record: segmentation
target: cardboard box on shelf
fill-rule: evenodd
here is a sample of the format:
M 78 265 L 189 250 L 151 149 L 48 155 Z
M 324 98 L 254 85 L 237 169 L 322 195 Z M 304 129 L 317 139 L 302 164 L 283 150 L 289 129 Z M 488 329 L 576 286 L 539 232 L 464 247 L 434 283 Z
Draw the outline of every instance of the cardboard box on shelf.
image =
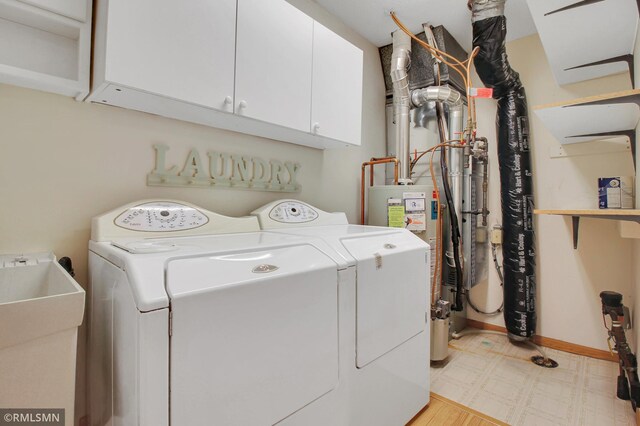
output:
M 630 176 L 620 176 L 618 177 L 610 177 L 598 178 L 599 209 L 634 209 L 634 177 Z

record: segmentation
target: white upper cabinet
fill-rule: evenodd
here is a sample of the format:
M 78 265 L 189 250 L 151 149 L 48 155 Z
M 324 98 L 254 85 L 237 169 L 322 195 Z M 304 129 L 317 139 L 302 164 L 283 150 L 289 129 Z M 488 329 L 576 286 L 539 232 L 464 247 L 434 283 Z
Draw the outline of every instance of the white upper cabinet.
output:
M 236 97 L 235 110 L 237 114 L 282 126 L 308 132 L 311 114 L 312 54 L 313 20 L 287 2 L 280 0 L 238 0 L 238 26 L 236 50 Z
M 315 21 L 313 36 L 313 63 L 311 125 L 311 132 L 318 135 L 323 136 L 357 145 L 361 145 L 362 95 L 363 63 L 363 52 L 358 48 Z
M 105 3 L 107 16 L 106 23 L 106 66 L 104 72 L 104 80 L 110 82 L 198 105 L 231 112 L 233 99 L 235 49 L 234 49 L 236 0 L 195 0 L 185 1 L 163 0 L 111 0 Z
M 360 144 L 363 60 L 361 51 L 284 0 L 96 0 L 92 90 L 86 101 L 126 108 L 224 129 L 317 148 L 340 147 Z
M 87 15 L 88 7 L 87 0 L 19 0 L 21 1 L 55 13 L 64 16 L 83 22 L 87 20 L 88 16 Z
M 562 85 L 628 71 L 633 63 L 633 56 L 639 13 L 639 3 L 635 0 L 527 0 L 527 2 L 558 85 Z

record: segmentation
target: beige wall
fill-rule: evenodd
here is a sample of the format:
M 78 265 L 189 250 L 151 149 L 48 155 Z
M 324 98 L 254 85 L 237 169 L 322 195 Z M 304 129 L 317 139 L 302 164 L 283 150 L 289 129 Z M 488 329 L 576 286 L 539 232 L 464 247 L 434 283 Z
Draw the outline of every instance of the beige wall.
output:
M 170 198 L 181 199 L 227 215 L 245 215 L 258 206 L 286 195 L 274 193 L 218 189 L 186 189 L 146 187 L 146 174 L 154 168 L 152 143 L 170 144 L 168 162 L 181 166 L 189 149 L 224 151 L 299 162 L 302 167 L 299 180 L 304 190 L 294 196 L 326 210 L 346 211 L 352 223 L 358 218 L 359 166 L 362 161 L 385 154 L 384 88 L 377 49 L 350 30 L 310 0 L 291 0 L 292 3 L 364 50 L 363 147 L 324 151 L 253 137 L 112 107 L 79 103 L 63 97 L 0 84 L 0 237 L 0 253 L 23 253 L 52 250 L 59 256 L 69 255 L 74 261 L 78 281 L 86 287 L 86 265 L 90 218 L 122 204 L 142 198 Z M 605 350 L 605 335 L 600 318 L 598 294 L 603 288 L 623 292 L 627 304 L 633 306 L 632 279 L 640 279 L 640 269 L 629 267 L 640 254 L 640 246 L 619 238 L 615 223 L 590 220 L 582 221 L 579 251 L 572 250 L 570 220 L 559 217 L 540 217 L 537 221 L 539 334 Z M 596 177 L 605 175 L 631 172 L 628 154 L 619 154 L 551 159 L 548 150 L 557 143 L 531 111 L 532 136 L 537 204 L 539 208 L 596 207 Z M 554 82 L 537 35 L 509 43 L 508 49 L 512 66 L 519 71 L 527 89 L 530 106 L 629 88 L 626 76 L 615 76 L 559 88 Z M 473 298 L 479 306 L 496 307 L 503 295 L 492 268 L 489 280 L 473 290 Z M 495 141 L 495 102 L 486 100 L 479 103 L 480 133 Z M 491 224 L 499 222 L 499 184 L 494 142 L 491 181 Z M 470 312 L 470 318 L 501 324 L 501 317 L 490 319 Z M 85 391 L 81 379 L 77 393 L 82 396 Z M 78 412 L 83 413 L 83 401 L 79 401 Z M 80 360 L 85 356 L 81 346 Z
M 255 208 L 278 198 L 295 197 L 329 211 L 345 211 L 354 223 L 359 215 L 359 164 L 373 156 L 382 156 L 385 152 L 384 86 L 377 48 L 350 30 L 310 0 L 297 0 L 291 2 L 364 50 L 364 74 L 362 147 L 325 151 L 220 130 L 113 107 L 80 103 L 64 97 L 0 84 L 0 253 L 25 253 L 51 250 L 59 256 L 70 256 L 74 262 L 78 281 L 86 287 L 87 251 L 91 217 L 129 202 L 149 198 L 169 198 L 187 201 L 226 215 L 246 215 Z M 152 146 L 155 142 L 170 145 L 167 162 L 182 167 L 188 151 L 195 147 L 203 155 L 208 150 L 254 155 L 267 159 L 294 160 L 302 165 L 298 178 L 303 188 L 300 193 L 290 194 L 218 189 L 190 189 L 146 187 L 146 176 L 154 167 L 154 153 Z M 83 414 L 85 389 L 81 372 L 77 391 L 79 396 L 78 412 Z M 80 344 L 79 360 L 84 360 L 84 345 Z
M 635 299 L 633 304 L 630 302 L 623 302 L 629 306 L 633 306 L 632 317 L 633 325 L 635 329 L 635 333 L 630 333 L 635 339 L 633 347 L 637 355 L 640 344 L 640 287 L 638 284 L 640 281 L 640 239 L 633 239 L 632 259 L 633 277 L 633 282 L 632 286 Z M 638 31 L 636 41 L 634 55 L 635 76 L 636 86 L 640 83 L 640 31 Z M 636 174 L 636 185 L 635 189 L 636 199 L 636 208 L 640 208 L 640 174 Z M 640 123 L 636 130 L 636 139 L 640 142 Z M 636 163 L 640 165 L 640 155 L 636 148 Z M 640 225 L 635 225 L 639 229 Z
M 628 305 L 633 307 L 632 274 L 632 241 L 620 238 L 616 222 L 587 219 L 581 220 L 579 250 L 573 250 L 571 219 L 557 216 L 537 216 L 536 221 L 537 245 L 537 279 L 538 335 L 596 348 L 606 349 L 606 333 L 603 327 L 600 311 L 599 292 L 603 290 L 621 291 Z M 631 156 L 625 153 L 550 158 L 550 150 L 559 144 L 532 111 L 535 106 L 631 88 L 628 75 L 620 75 L 559 87 L 555 82 L 538 36 L 534 35 L 507 44 L 507 50 L 511 64 L 520 74 L 528 95 L 536 204 L 537 208 L 597 208 L 597 178 L 602 176 L 634 174 Z M 473 289 L 472 298 L 479 306 L 495 309 L 502 299 L 502 292 L 495 271 L 491 268 L 489 280 Z M 481 100 L 478 106 L 479 133 L 495 142 L 495 100 Z M 490 182 L 491 224 L 500 223 L 499 176 L 494 142 Z M 481 321 L 504 325 L 502 315 L 491 318 L 470 311 L 469 317 Z

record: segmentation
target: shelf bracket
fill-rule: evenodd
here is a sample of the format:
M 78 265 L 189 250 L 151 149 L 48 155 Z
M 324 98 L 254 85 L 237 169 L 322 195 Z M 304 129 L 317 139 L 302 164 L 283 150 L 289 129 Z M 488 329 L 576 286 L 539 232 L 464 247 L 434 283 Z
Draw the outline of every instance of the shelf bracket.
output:
M 627 64 L 631 81 L 632 88 L 635 89 L 636 88 L 635 84 L 634 55 L 632 54 L 628 54 L 589 63 L 576 66 L 564 69 L 566 71 L 583 68 L 613 63 L 622 62 L 628 63 Z M 640 0 L 638 0 L 639 6 L 640 8 Z
M 636 161 L 636 130 L 634 129 L 632 130 L 613 131 L 611 132 L 597 133 L 567 136 L 567 138 L 592 137 L 605 137 L 624 136 L 628 138 L 631 150 L 631 152 L 634 168 L 635 169 L 637 168 Z
M 573 242 L 573 247 L 575 251 L 578 247 L 578 240 L 579 230 L 580 216 L 572 216 L 572 222 Z
M 640 224 L 640 216 L 631 215 L 627 216 L 617 216 L 595 215 L 584 216 L 596 219 L 603 219 L 624 221 L 628 221 L 635 222 Z M 578 241 L 580 220 L 581 216 L 576 215 L 572 215 L 572 226 L 573 246 L 574 250 L 578 248 Z
M 563 108 L 567 108 L 579 106 L 610 105 L 615 104 L 634 103 L 640 107 L 640 94 L 632 94 L 610 99 L 602 99 L 578 104 L 562 106 Z M 601 137 L 614 136 L 618 136 L 620 135 L 629 137 L 634 168 L 636 168 L 636 133 L 635 128 L 627 130 L 592 134 L 578 135 L 572 135 L 567 137 L 576 137 L 597 136 Z M 640 6 L 640 0 L 639 0 L 639 8 Z

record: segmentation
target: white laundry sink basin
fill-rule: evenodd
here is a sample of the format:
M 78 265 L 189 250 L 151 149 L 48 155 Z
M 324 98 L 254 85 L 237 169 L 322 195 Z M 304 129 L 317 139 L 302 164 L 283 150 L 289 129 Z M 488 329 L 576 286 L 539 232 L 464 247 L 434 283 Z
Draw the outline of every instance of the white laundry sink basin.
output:
M 64 410 L 64 426 L 74 426 L 74 411 L 77 345 L 77 331 L 83 317 L 85 292 L 59 264 L 53 254 L 45 253 L 25 256 L 0 256 L 0 344 L 0 383 L 11 385 L 0 387 L 0 407 L 23 408 L 49 407 Z
M 5 255 L 0 257 L 0 324 L 4 325 L 0 330 L 0 349 L 19 344 L 40 337 L 49 335 L 60 331 L 78 327 L 82 322 L 84 307 L 85 292 L 58 263 L 52 253 L 23 256 Z

